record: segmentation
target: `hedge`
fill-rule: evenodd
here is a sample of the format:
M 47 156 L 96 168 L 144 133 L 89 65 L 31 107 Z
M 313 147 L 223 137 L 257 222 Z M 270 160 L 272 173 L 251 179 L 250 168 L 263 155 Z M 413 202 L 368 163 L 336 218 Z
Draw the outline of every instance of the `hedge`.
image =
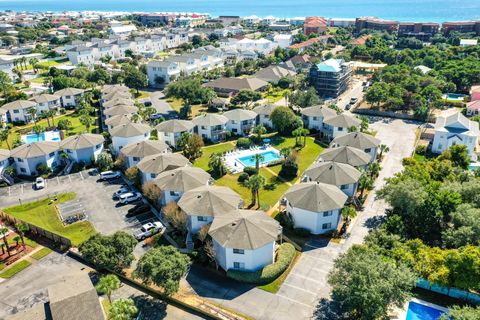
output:
M 227 271 L 227 276 L 231 278 L 240 282 L 255 284 L 265 284 L 269 283 L 273 281 L 281 275 L 288 267 L 294 258 L 295 256 L 295 249 L 293 245 L 289 243 L 284 243 L 280 245 L 277 251 L 276 261 L 272 264 L 268 265 L 261 269 L 256 271 L 250 272 L 246 271 L 234 270 L 231 269 Z

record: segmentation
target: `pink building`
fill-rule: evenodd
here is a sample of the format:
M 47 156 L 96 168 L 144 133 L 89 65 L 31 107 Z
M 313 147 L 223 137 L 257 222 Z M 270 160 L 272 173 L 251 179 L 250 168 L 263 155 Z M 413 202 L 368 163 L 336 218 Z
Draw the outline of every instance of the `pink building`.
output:
M 470 93 L 471 97 L 471 101 L 476 101 L 480 100 L 480 85 L 475 85 L 471 87 Z
M 467 116 L 472 116 L 479 115 L 480 113 L 480 99 L 478 100 L 469 102 L 468 104 L 467 102 L 467 110 L 466 112 Z M 477 93 L 477 95 L 480 95 L 480 93 Z

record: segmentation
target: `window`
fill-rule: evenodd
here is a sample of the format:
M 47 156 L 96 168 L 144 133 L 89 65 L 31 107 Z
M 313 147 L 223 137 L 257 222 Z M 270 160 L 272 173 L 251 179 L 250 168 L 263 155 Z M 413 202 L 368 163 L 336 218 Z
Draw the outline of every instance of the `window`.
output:
M 13 113 L 19 113 L 19 110 L 13 110 Z
M 327 229 L 331 229 L 331 223 L 325 223 L 322 225 L 322 229 L 325 229 L 323 230 Z
M 318 117 L 313 117 L 313 120 L 316 121 L 318 120 Z
M 18 163 L 19 162 L 23 162 L 23 159 L 19 158 L 17 158 Z
M 173 196 L 178 196 L 178 193 L 174 191 L 170 191 L 170 195 Z
M 206 130 L 206 127 L 205 126 L 201 126 L 202 131 L 203 130 Z
M 53 152 L 49 154 L 49 157 L 53 157 L 55 153 L 56 152 Z
M 146 133 L 145 132 L 144 137 L 147 137 L 148 135 L 148 133 Z
M 326 211 L 324 212 L 323 213 L 324 218 L 325 217 L 332 216 L 333 212 L 331 211 Z
M 239 262 L 235 262 L 233 263 L 234 269 L 244 269 L 245 267 L 245 263 Z
M 370 153 L 371 152 L 371 148 L 369 148 L 365 149 L 366 154 L 367 153 Z
M 22 172 L 26 172 L 26 169 L 25 168 L 21 168 L 20 171 Z
M 344 184 L 346 185 L 341 185 L 340 188 L 341 190 L 345 190 L 348 189 L 348 185 Z
M 207 220 L 207 218 L 203 216 L 197 216 L 197 221 L 206 222 Z
M 157 175 L 155 173 L 151 173 L 150 176 L 152 178 L 156 178 Z
M 343 131 L 343 127 L 338 127 L 338 131 Z
M 138 157 L 133 157 L 133 161 L 137 161 L 136 162 L 140 161 L 140 158 Z
M 99 145 L 96 145 L 96 149 L 99 149 L 101 146 L 101 144 L 97 144 Z
M 244 250 L 242 249 L 233 249 L 233 253 L 236 254 L 244 254 Z

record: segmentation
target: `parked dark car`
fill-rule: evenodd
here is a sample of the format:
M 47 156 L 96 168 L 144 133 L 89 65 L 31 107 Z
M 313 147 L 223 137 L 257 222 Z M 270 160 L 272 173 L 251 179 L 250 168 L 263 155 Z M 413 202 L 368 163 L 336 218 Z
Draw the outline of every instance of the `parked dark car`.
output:
M 130 208 L 127 212 L 126 217 L 134 217 L 134 216 L 148 212 L 150 210 L 150 206 L 146 204 L 140 204 Z

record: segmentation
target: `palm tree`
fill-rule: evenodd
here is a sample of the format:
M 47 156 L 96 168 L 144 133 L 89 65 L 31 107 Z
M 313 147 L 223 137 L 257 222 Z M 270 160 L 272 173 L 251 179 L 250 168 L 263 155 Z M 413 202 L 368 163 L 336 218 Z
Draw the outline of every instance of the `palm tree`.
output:
M 16 242 L 15 247 L 18 247 L 19 242 L 21 239 L 21 237 L 17 235 L 18 236 L 16 236 L 12 239 Z
M 265 179 L 263 176 L 256 174 L 257 175 L 252 175 L 245 183 L 246 187 L 250 189 L 252 193 L 252 206 L 255 206 L 256 203 L 258 203 L 258 207 L 260 207 L 260 204 L 259 191 L 265 184 Z
M 140 121 L 141 120 L 141 116 L 137 113 L 133 114 L 131 117 L 131 121 L 136 123 Z
M 50 123 L 50 119 L 49 112 L 44 110 L 42 110 L 40 114 L 43 119 L 44 117 L 47 121 L 47 123 L 48 127 L 46 128 L 51 128 Z
M 253 133 L 257 135 L 257 139 L 259 143 L 260 142 L 263 134 L 265 134 L 267 131 L 265 127 L 261 124 L 259 124 L 253 129 Z
M 4 97 L 6 97 L 9 87 L 10 89 L 12 85 L 11 84 L 12 80 L 8 74 L 2 71 L 0 71 L 0 87 L 2 91 Z
M 60 154 L 60 158 L 65 165 L 67 164 L 67 160 L 69 159 L 69 155 L 65 152 L 63 150 Z
M 349 221 L 357 216 L 357 212 L 354 207 L 349 206 L 347 206 L 343 208 L 341 212 L 341 216 L 345 219 L 346 222 L 350 222 Z
M 101 294 L 106 294 L 110 303 L 112 302 L 111 297 L 112 292 L 120 287 L 121 283 L 117 276 L 116 276 L 112 274 L 108 274 L 110 275 L 103 276 L 99 281 L 96 287 L 97 292 Z
M 280 152 L 280 156 L 281 154 L 285 159 L 289 157 L 292 153 L 292 149 L 289 147 L 285 147 L 283 148 L 278 152 Z
M 0 245 L 2 252 L 2 256 L 5 252 L 5 246 L 3 243 L 1 244 Z
M 260 164 L 260 162 L 264 160 L 264 156 L 262 154 L 258 153 L 254 155 L 253 156 L 255 160 L 255 165 L 257 173 L 258 173 Z
M 27 111 L 27 112 L 31 117 L 34 122 L 35 126 L 37 122 L 37 112 L 36 108 L 32 107 L 30 107 Z
M 25 250 L 25 244 L 24 237 L 25 233 L 29 231 L 29 227 L 27 224 L 23 223 L 19 223 L 15 225 L 17 234 L 19 235 L 21 239 L 22 245 L 24 248 Z
M 8 242 L 7 235 L 9 231 L 9 229 L 5 227 L 1 227 L 0 230 L 0 236 L 2 237 L 4 244 L 5 248 L 6 247 L 9 258 L 10 256 L 10 251 Z
M 79 122 L 86 127 L 86 131 L 89 133 L 90 132 L 90 128 L 93 123 L 92 120 L 89 115 L 81 115 L 79 119 Z
M 38 137 L 43 131 L 44 133 L 44 128 L 38 125 L 34 125 L 32 128 L 32 132 L 36 134 L 37 138 L 37 142 L 38 141 Z
M 38 58 L 33 57 L 29 59 L 29 64 L 31 65 L 34 72 L 35 73 L 37 73 L 37 63 L 39 62 Z
M 13 71 L 17 77 L 20 84 L 21 83 L 23 82 L 23 74 L 21 70 L 17 68 L 15 68 L 11 71 Z
M 380 164 L 376 161 L 373 161 L 368 167 L 368 171 L 370 175 L 373 179 L 377 177 L 381 169 L 381 168 Z
M 24 56 L 20 58 L 20 63 L 23 64 L 25 70 L 27 66 L 27 58 Z
M 223 160 L 223 155 L 220 153 L 212 153 L 210 156 L 209 162 L 208 164 L 212 172 L 213 172 L 217 173 L 219 177 L 222 177 L 225 173 L 225 168 Z
M 368 175 L 364 173 L 360 178 L 358 184 L 358 186 L 360 190 L 360 194 L 359 198 L 363 198 L 364 191 L 367 189 L 367 190 L 371 190 L 373 187 L 373 179 Z
M 11 147 L 8 140 L 9 136 L 9 130 L 8 128 L 1 131 L 0 132 L 0 142 L 4 142 L 6 143 L 9 150 L 11 149 Z
M 380 144 L 379 149 L 380 149 L 380 153 L 378 157 L 381 161 L 383 157 L 383 154 L 389 152 L 390 150 L 388 146 L 384 144 Z
M 53 128 L 54 126 L 55 128 L 55 124 L 54 120 L 55 120 L 54 118 L 57 113 L 58 112 L 54 109 L 49 109 L 47 112 L 47 116 L 51 118 L 52 123 L 51 123 Z

